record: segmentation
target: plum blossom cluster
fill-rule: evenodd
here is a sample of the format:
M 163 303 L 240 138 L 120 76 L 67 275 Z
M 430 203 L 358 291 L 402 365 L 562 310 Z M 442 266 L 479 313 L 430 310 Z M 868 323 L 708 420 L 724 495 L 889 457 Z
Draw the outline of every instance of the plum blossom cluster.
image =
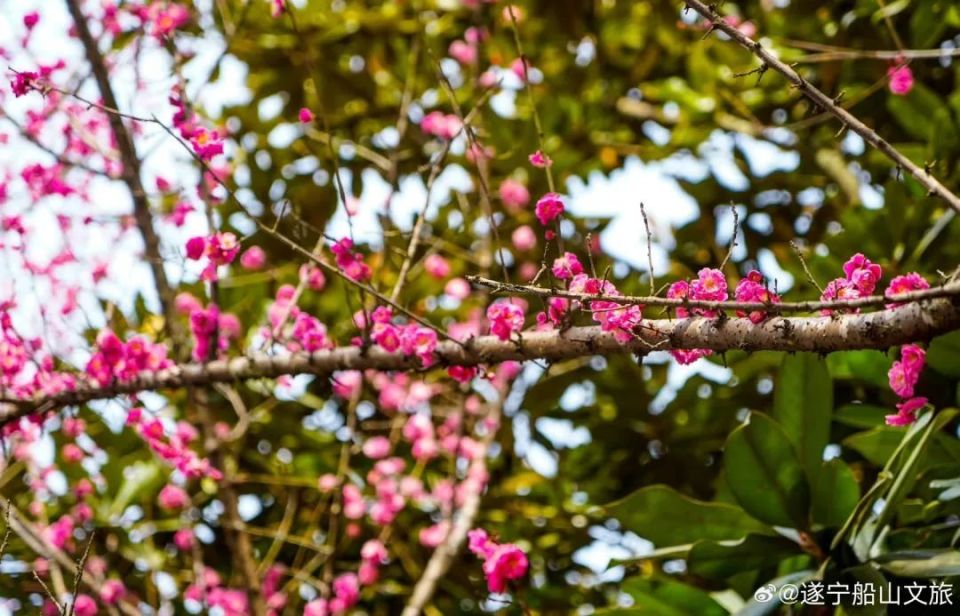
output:
M 370 312 L 370 324 L 369 331 L 370 339 L 388 352 L 400 352 L 407 356 L 416 356 L 424 366 L 430 366 L 435 362 L 434 354 L 437 344 L 437 334 L 435 330 L 415 323 L 410 323 L 403 325 L 394 324 L 392 310 L 385 306 L 381 306 Z M 362 312 L 355 315 L 355 321 L 361 329 L 365 329 L 365 316 Z
M 475 529 L 468 532 L 468 547 L 471 552 L 483 561 L 483 569 L 487 582 L 488 588 L 491 593 L 506 593 L 509 583 L 523 578 L 527 573 L 529 565 L 527 555 L 515 544 L 499 544 L 491 539 L 486 531 L 482 529 Z
M 229 232 L 218 232 L 206 237 L 196 236 L 189 239 L 185 244 L 186 258 L 197 261 L 206 257 L 207 261 L 200 278 L 207 281 L 218 281 L 218 268 L 222 265 L 228 265 L 233 262 L 240 250 L 240 245 L 235 235 Z
M 671 299 L 686 299 L 712 301 L 726 301 L 729 297 L 727 280 L 719 269 L 704 268 L 699 271 L 696 279 L 692 281 L 682 280 L 674 282 L 667 291 L 667 297 Z M 694 362 L 703 357 L 712 355 L 712 351 L 708 349 L 684 349 L 671 351 L 671 355 L 680 363 L 686 365 Z M 696 316 L 715 318 L 719 316 L 720 311 L 710 309 L 677 307 L 676 316 L 681 319 Z
M 239 336 L 241 329 L 239 319 L 231 313 L 223 313 L 216 304 L 211 303 L 206 307 L 195 297 L 188 293 L 184 292 L 177 295 L 175 299 L 175 308 L 179 313 L 188 316 L 190 329 L 194 342 L 192 357 L 197 361 L 206 361 L 229 349 L 230 342 Z
M 250 613 L 248 596 L 244 590 L 224 586 L 220 576 L 213 568 L 205 567 L 194 582 L 184 590 L 183 597 L 187 605 L 206 606 L 210 613 L 219 613 L 225 616 L 244 616 Z M 269 569 L 264 576 L 263 589 L 263 596 L 268 599 L 268 608 L 270 616 L 276 616 L 286 603 L 286 595 L 276 591 L 282 570 L 275 566 Z
M 222 473 L 211 465 L 210 461 L 197 455 L 189 446 L 200 436 L 195 428 L 186 421 L 178 421 L 169 435 L 162 420 L 149 416 L 141 407 L 135 407 L 129 411 L 126 421 L 127 426 L 133 427 L 154 453 L 189 479 L 196 479 L 207 477 L 217 480 L 222 479 Z M 182 490 L 168 485 L 160 503 L 170 509 L 180 509 L 187 505 L 180 500 L 185 496 Z
M 335 257 L 337 267 L 350 279 L 359 282 L 363 282 L 367 281 L 371 278 L 372 272 L 371 268 L 364 260 L 362 253 L 354 250 L 354 242 L 349 238 L 344 238 L 334 243 L 331 249 Z
M 101 386 L 117 381 L 126 382 L 133 380 L 142 372 L 153 372 L 172 366 L 173 362 L 167 356 L 167 346 L 154 343 L 141 336 L 134 336 L 124 343 L 112 330 L 104 329 L 98 334 L 94 353 L 85 366 L 85 372 L 90 379 Z
M 446 140 L 450 140 L 457 136 L 463 128 L 463 124 L 459 117 L 453 114 L 445 114 L 439 111 L 432 111 L 423 117 L 420 123 L 420 127 L 423 133 Z
M 291 351 L 304 350 L 310 352 L 333 348 L 333 341 L 329 338 L 326 326 L 315 317 L 301 310 L 296 304 L 297 289 L 290 285 L 283 285 L 278 289 L 275 300 L 268 310 L 269 328 L 265 328 L 264 334 L 267 339 L 277 338 L 283 341 L 287 349 Z M 322 288 L 324 281 L 321 273 L 318 279 L 313 278 L 307 269 L 301 273 L 308 285 L 314 288 Z M 293 323 L 288 328 L 288 321 L 292 317 Z
M 224 152 L 224 145 L 222 137 L 217 129 L 209 129 L 201 125 L 199 117 L 189 108 L 183 96 L 180 86 L 175 86 L 172 90 L 168 100 L 175 109 L 172 119 L 173 124 L 183 139 L 189 142 L 195 154 L 201 159 L 208 162 Z
M 851 300 L 872 295 L 882 275 L 882 270 L 879 265 L 871 261 L 861 253 L 857 253 L 844 264 L 843 269 L 845 276 L 830 281 L 825 288 L 821 296 L 821 301 L 844 300 Z M 831 315 L 834 311 L 829 309 L 825 309 L 820 312 L 825 316 Z M 857 308 L 846 312 L 860 312 Z
M 131 9 L 132 14 L 139 17 L 145 28 L 159 41 L 167 38 L 190 21 L 190 12 L 184 5 L 166 0 L 156 0 L 146 5 L 140 6 L 134 5 Z
M 338 616 L 346 613 L 359 602 L 360 594 L 360 583 L 357 575 L 352 573 L 344 573 L 334 579 L 331 585 L 332 597 L 315 599 L 306 604 L 303 612 L 303 616 Z
M 925 363 L 926 355 L 924 350 L 915 343 L 901 346 L 900 353 L 900 360 L 894 362 L 888 373 L 890 387 L 902 401 L 896 405 L 898 413 L 886 416 L 886 424 L 893 426 L 903 426 L 911 424 L 915 421 L 917 412 L 928 403 L 928 398 L 920 396 L 914 396 L 916 386 Z

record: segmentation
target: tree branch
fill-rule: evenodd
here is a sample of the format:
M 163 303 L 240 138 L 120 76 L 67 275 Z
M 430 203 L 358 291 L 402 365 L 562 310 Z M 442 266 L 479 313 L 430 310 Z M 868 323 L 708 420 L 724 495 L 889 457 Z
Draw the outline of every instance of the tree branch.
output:
M 598 301 L 614 302 L 623 305 L 657 306 L 671 308 L 699 308 L 713 310 L 761 311 L 770 314 L 814 312 L 822 310 L 844 310 L 884 306 L 890 304 L 906 304 L 938 298 L 960 298 L 960 283 L 951 283 L 941 286 L 898 294 L 893 298 L 882 296 L 867 296 L 850 300 L 808 301 L 773 303 L 662 298 L 657 296 L 621 296 L 580 293 L 559 289 L 502 282 L 468 274 L 466 279 L 477 286 L 491 289 L 496 293 L 520 294 L 546 298 L 559 297 L 583 302 Z
M 599 327 L 575 327 L 562 331 L 527 331 L 516 339 L 503 341 L 493 336 L 481 336 L 465 343 L 443 341 L 438 344 L 435 353 L 437 364 L 469 366 L 513 360 L 520 361 L 543 359 L 554 361 L 597 355 L 609 355 L 628 352 L 644 354 L 652 350 L 709 349 L 714 351 L 745 350 L 806 351 L 824 353 L 847 350 L 884 349 L 905 343 L 926 341 L 960 327 L 960 298 L 916 302 L 894 309 L 864 314 L 851 314 L 829 317 L 772 317 L 757 325 L 746 318 L 702 318 L 645 320 L 635 330 L 634 339 L 625 344 L 619 343 L 611 332 L 602 332 Z M 73 390 L 27 400 L 0 397 L 0 426 L 20 417 L 69 405 L 144 391 L 209 385 L 213 383 L 302 374 L 324 375 L 340 370 L 386 370 L 410 371 L 424 368 L 416 357 L 388 352 L 377 346 L 365 349 L 349 346 L 312 353 L 299 352 L 284 356 L 258 355 L 213 361 L 201 364 L 189 363 L 150 373 L 143 373 L 131 381 L 103 386 L 80 384 Z
M 152 216 L 141 178 L 141 163 L 132 137 L 119 113 L 107 113 L 107 117 L 115 137 L 122 164 L 122 179 L 129 189 L 133 201 L 134 217 L 145 244 L 145 253 L 153 275 L 168 332 L 173 332 L 176 322 L 173 310 L 173 291 L 166 276 L 160 251 L 160 241 L 153 226 Z M 111 109 L 120 110 L 113 90 L 105 61 L 91 32 L 77 0 L 65 0 L 78 36 L 84 47 L 87 60 L 90 65 L 105 107 Z
M 434 594 L 438 582 L 446 573 L 461 547 L 479 512 L 483 489 L 470 491 L 464 500 L 455 522 L 444 540 L 435 550 L 415 586 L 401 616 L 418 616 Z M 467 473 L 467 477 L 483 476 L 486 472 L 486 455 L 497 431 L 492 428 L 482 441 L 480 450 L 476 454 Z M 502 401 L 491 405 L 491 412 L 488 417 L 499 425 Z
M 719 30 L 734 40 L 761 60 L 762 65 L 781 74 L 808 98 L 821 108 L 835 116 L 844 124 L 885 155 L 899 167 L 904 169 L 932 194 L 937 195 L 960 214 L 960 198 L 944 186 L 929 172 L 914 163 L 862 122 L 824 93 L 805 80 L 792 68 L 783 62 L 759 43 L 746 36 L 736 27 L 724 21 L 714 8 L 699 0 L 684 0 L 686 6 L 697 12 L 711 24 L 711 30 Z

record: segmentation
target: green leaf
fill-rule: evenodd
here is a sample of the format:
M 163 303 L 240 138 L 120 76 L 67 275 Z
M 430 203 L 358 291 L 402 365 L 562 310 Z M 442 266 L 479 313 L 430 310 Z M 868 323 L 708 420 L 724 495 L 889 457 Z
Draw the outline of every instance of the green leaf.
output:
M 681 544 L 691 544 L 702 539 L 722 540 L 727 539 L 739 539 L 751 532 L 766 533 L 769 529 L 749 516 L 741 509 L 733 505 L 700 501 L 685 496 L 665 485 L 656 485 L 643 488 L 606 507 L 607 513 L 621 522 L 624 528 L 651 541 L 658 546 L 667 546 Z
M 823 451 L 829 440 L 831 415 L 833 411 L 833 386 L 826 362 L 813 353 L 799 353 L 792 355 L 786 355 L 782 363 L 774 396 L 773 417 L 786 432 L 799 455 L 802 465 L 813 484 L 823 461 Z
M 767 416 L 759 413 L 751 413 L 747 423 L 737 429 L 730 435 L 725 448 L 725 470 L 730 489 L 738 503 L 750 514 L 761 521 L 777 526 L 806 528 L 810 501 L 809 490 L 799 458 L 786 432 L 775 422 Z
M 916 550 L 914 551 L 905 551 L 891 552 L 874 561 L 880 568 L 897 576 L 912 578 L 928 578 L 960 575 L 960 550 Z
M 930 344 L 926 356 L 926 363 L 935 370 L 948 377 L 956 379 L 960 377 L 960 330 L 935 338 Z
M 826 527 L 837 528 L 841 527 L 854 510 L 860 497 L 859 487 L 851 469 L 841 460 L 836 458 L 824 463 L 818 478 L 813 496 L 814 503 L 812 513 L 813 521 Z
M 872 428 L 883 425 L 885 416 L 893 412 L 891 409 L 879 406 L 864 404 L 848 404 L 836 409 L 834 416 L 834 420 L 848 426 L 862 428 Z
M 636 613 L 664 616 L 686 616 L 690 614 L 702 614 L 706 616 L 725 616 L 729 613 L 711 598 L 706 592 L 692 586 L 671 580 L 652 580 L 641 577 L 632 577 L 623 582 L 622 591 L 630 595 L 636 602 L 632 609 L 640 610 Z
M 127 506 L 136 500 L 142 495 L 147 493 L 152 494 L 164 481 L 160 466 L 157 462 L 151 460 L 150 462 L 139 461 L 127 468 L 124 474 L 124 478 L 115 498 L 109 507 L 109 517 L 119 516 L 125 510 Z
M 878 529 L 891 520 L 897 508 L 915 483 L 922 468 L 922 464 L 926 456 L 927 445 L 931 442 L 933 436 L 957 415 L 957 410 L 951 409 L 937 412 L 924 431 L 918 443 L 909 453 L 903 465 L 897 473 L 884 502 L 884 506 L 878 515 L 877 525 Z
M 775 565 L 785 558 L 798 555 L 800 551 L 799 546 L 794 542 L 779 536 L 749 534 L 743 540 L 721 542 L 705 540 L 695 543 L 687 556 L 687 567 L 691 573 L 708 578 L 723 579 L 745 571 L 756 571 L 762 568 Z
M 933 137 L 935 130 L 935 118 L 939 116 L 941 111 L 948 111 L 946 104 L 940 99 L 938 95 L 921 83 L 916 83 L 909 93 L 903 96 L 887 96 L 887 108 L 903 129 L 915 138 L 925 143 Z

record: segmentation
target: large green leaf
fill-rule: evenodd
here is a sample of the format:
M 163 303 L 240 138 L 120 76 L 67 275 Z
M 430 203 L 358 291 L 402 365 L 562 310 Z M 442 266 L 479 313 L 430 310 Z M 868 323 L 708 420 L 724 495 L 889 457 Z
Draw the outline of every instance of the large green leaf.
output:
M 606 507 L 608 514 L 620 521 L 623 527 L 651 541 L 658 546 L 690 544 L 702 539 L 722 540 L 727 539 L 739 539 L 751 532 L 769 532 L 768 528 L 734 505 L 706 502 L 686 497 L 668 486 L 658 485 L 640 489 L 626 497 Z
M 725 471 L 730 489 L 739 504 L 750 514 L 761 521 L 778 526 L 801 528 L 807 527 L 810 501 L 809 489 L 800 460 L 786 432 L 775 422 L 767 416 L 759 413 L 751 413 L 747 423 L 735 430 L 728 439 L 724 455 Z
M 686 616 L 690 614 L 709 616 L 725 616 L 729 613 L 711 598 L 707 593 L 693 586 L 670 580 L 652 580 L 641 577 L 634 577 L 623 581 L 622 590 L 634 599 L 637 613 L 661 616 Z
M 829 527 L 840 528 L 854 510 L 860 497 L 860 492 L 858 484 L 849 466 L 840 459 L 833 459 L 824 463 L 814 488 L 812 516 L 814 523 Z
M 898 576 L 912 578 L 926 578 L 950 576 L 960 576 L 960 550 L 920 550 L 905 552 L 891 552 L 874 561 L 882 569 Z
M 801 553 L 798 544 L 783 537 L 751 534 L 741 540 L 721 542 L 707 540 L 699 541 L 693 545 L 687 558 L 687 567 L 691 573 L 709 578 L 722 579 L 746 571 L 756 571 L 765 567 L 774 566 L 782 560 Z
M 935 338 L 930 344 L 926 356 L 927 364 L 938 372 L 951 378 L 960 378 L 960 330 Z
M 785 431 L 798 452 L 802 464 L 811 482 L 815 481 L 823 460 L 823 451 L 829 441 L 830 423 L 833 407 L 833 388 L 831 378 L 825 360 L 810 352 L 784 356 L 774 394 L 773 417 Z

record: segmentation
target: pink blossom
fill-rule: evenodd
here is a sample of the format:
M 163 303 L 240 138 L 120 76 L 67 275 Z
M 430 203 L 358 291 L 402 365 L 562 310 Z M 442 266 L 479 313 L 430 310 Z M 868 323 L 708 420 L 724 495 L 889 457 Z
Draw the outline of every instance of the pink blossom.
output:
M 462 123 L 458 116 L 451 114 L 444 114 L 438 111 L 432 111 L 423 117 L 420 124 L 421 129 L 424 133 L 438 137 L 447 140 L 453 139 L 462 129 Z
M 515 229 L 511 237 L 514 247 L 521 251 L 526 251 L 531 250 L 537 246 L 537 238 L 533 229 L 528 225 L 523 225 Z
M 390 454 L 391 445 L 390 441 L 387 437 L 381 436 L 376 436 L 366 440 L 363 446 L 363 452 L 365 456 L 371 459 L 380 459 L 385 457 Z
M 519 332 L 522 328 L 524 324 L 524 314 L 522 308 L 514 303 L 508 302 L 497 302 L 489 306 L 487 310 L 487 318 L 490 323 L 490 331 L 501 340 L 508 340 L 514 332 Z
M 898 412 L 895 414 L 885 416 L 885 421 L 887 425 L 900 427 L 912 424 L 916 419 L 916 413 L 921 409 L 928 404 L 928 399 L 924 397 L 914 397 L 896 405 Z
M 441 255 L 434 253 L 425 258 L 424 263 L 424 268 L 426 272 L 436 279 L 443 279 L 449 276 L 451 272 L 451 267 L 448 261 Z
M 299 121 L 304 124 L 308 124 L 312 123 L 314 119 L 314 115 L 309 108 L 304 107 L 299 110 Z
M 283 14 L 286 9 L 286 0 L 271 0 L 271 16 L 274 18 L 278 18 Z
M 517 209 L 526 206 L 530 200 L 530 193 L 524 184 L 517 180 L 511 178 L 507 178 L 501 182 L 498 191 L 500 197 L 506 207 L 510 209 Z
M 127 593 L 126 588 L 121 580 L 113 579 L 108 579 L 103 582 L 99 592 L 101 601 L 109 605 L 114 605 Z
M 206 238 L 200 236 L 196 236 L 191 238 L 187 241 L 185 246 L 187 258 L 191 260 L 199 260 L 203 255 L 206 249 L 207 241 L 206 243 Z
M 698 271 L 698 278 L 691 283 L 690 288 L 690 296 L 692 299 L 714 301 L 726 301 L 728 298 L 728 287 L 727 282 L 722 272 L 716 269 L 705 268 Z
M 252 246 L 243 252 L 240 258 L 240 266 L 247 270 L 259 270 L 265 265 L 266 259 L 266 255 L 262 248 L 258 246 Z
M 333 374 L 332 381 L 333 392 L 342 399 L 349 400 L 353 398 L 359 391 L 362 385 L 363 378 L 361 371 L 341 371 Z
M 520 79 L 525 82 L 529 79 L 529 70 L 530 68 L 526 60 L 522 57 L 518 57 L 511 63 L 510 70 Z
M 422 529 L 419 533 L 419 541 L 422 546 L 429 548 L 436 548 L 444 541 L 449 533 L 450 527 L 449 521 L 443 521 Z
M 461 64 L 469 65 L 476 64 L 478 57 L 478 51 L 476 46 L 462 40 L 455 40 L 449 45 L 448 52 L 451 57 Z
M 847 278 L 857 289 L 863 295 L 870 295 L 874 290 L 882 274 L 881 267 L 868 259 L 861 253 L 857 253 L 846 262 L 843 267 L 844 272 Z
M 38 11 L 31 11 L 24 15 L 23 20 L 23 24 L 28 30 L 32 30 L 36 26 L 39 21 L 40 17 Z
M 21 71 L 15 73 L 10 83 L 12 92 L 18 98 L 27 94 L 32 90 L 37 88 L 36 82 L 39 77 L 38 73 L 27 71 Z
M 893 299 L 899 295 L 913 291 L 917 291 L 931 288 L 929 282 L 918 273 L 912 272 L 905 275 L 897 276 L 893 278 L 884 293 L 885 298 Z M 891 303 L 886 306 L 888 308 L 895 308 L 900 304 Z
M 339 484 L 339 480 L 336 475 L 329 473 L 324 473 L 318 480 L 318 489 L 323 493 L 329 492 L 337 488 Z
M 564 205 L 559 195 L 555 193 L 546 193 L 537 203 L 535 209 L 536 216 L 542 225 L 546 226 L 552 221 L 562 215 L 564 211 Z
M 901 398 L 911 398 L 914 394 L 914 390 L 925 362 L 925 351 L 917 345 L 913 344 L 901 346 L 901 360 L 894 363 L 888 373 L 890 388 Z
M 906 95 L 912 90 L 914 83 L 914 78 L 911 69 L 906 65 L 901 64 L 892 66 L 888 69 L 887 74 L 889 81 L 889 88 L 892 94 L 900 96 Z
M 495 551 L 484 562 L 483 569 L 486 576 L 490 592 L 501 593 L 505 591 L 508 582 L 522 578 L 526 575 L 528 568 L 528 560 L 526 555 L 518 546 L 511 544 L 505 544 L 497 547 Z
M 456 299 L 463 300 L 470 296 L 470 286 L 468 281 L 462 278 L 454 278 L 448 281 L 444 289 L 444 293 Z
M 304 605 L 303 616 L 330 616 L 331 613 L 328 606 L 328 601 L 325 599 L 319 598 L 321 599 L 315 599 Z
M 497 547 L 495 543 L 491 541 L 487 532 L 482 529 L 473 529 L 468 532 L 468 549 L 478 557 L 483 559 L 487 559 L 493 554 Z
M 304 264 L 301 268 L 299 274 L 301 280 L 305 280 L 309 288 L 316 292 L 322 291 L 326 284 L 326 279 L 321 269 L 317 266 L 313 264 Z
M 363 544 L 360 554 L 362 560 L 380 564 L 386 562 L 388 555 L 387 549 L 381 541 L 377 539 L 370 539 Z
M 174 545 L 182 552 L 190 551 L 195 543 L 195 536 L 193 530 L 190 528 L 181 528 L 174 533 L 173 540 Z
M 355 605 L 359 599 L 359 581 L 356 575 L 351 573 L 345 573 L 335 578 L 331 585 L 334 593 L 334 597 L 330 603 L 331 610 L 335 612 L 346 611 Z
M 161 490 L 158 496 L 158 503 L 161 508 L 170 511 L 177 511 L 186 508 L 190 503 L 189 495 L 180 487 L 170 484 L 166 484 Z
M 781 302 L 780 296 L 769 291 L 766 286 L 762 275 L 758 270 L 752 270 L 747 276 L 738 283 L 735 292 L 735 301 L 776 304 Z M 748 313 L 738 310 L 737 315 L 741 317 L 748 316 L 751 322 L 758 324 L 769 316 L 767 312 L 762 310 L 754 311 Z
M 76 616 L 96 616 L 98 611 L 96 601 L 88 595 L 84 594 L 79 594 L 75 597 L 72 613 Z
M 64 461 L 69 464 L 76 464 L 82 461 L 85 455 L 82 449 L 73 443 L 69 443 L 64 445 L 61 452 Z
M 543 168 L 550 167 L 553 163 L 549 156 L 538 150 L 529 156 L 529 160 L 532 165 L 539 168 Z
M 477 375 L 478 371 L 477 367 L 473 366 L 450 366 L 447 370 L 449 376 L 456 381 L 460 383 L 469 383 Z
M 567 280 L 573 278 L 573 276 L 583 273 L 583 268 L 578 258 L 574 253 L 566 252 L 554 260 L 552 267 L 552 272 L 555 277 L 560 280 Z
M 347 277 L 355 281 L 364 282 L 370 279 L 372 272 L 370 268 L 363 260 L 362 254 L 353 250 L 353 241 L 349 238 L 344 238 L 334 243 L 330 250 L 334 253 L 337 265 Z

